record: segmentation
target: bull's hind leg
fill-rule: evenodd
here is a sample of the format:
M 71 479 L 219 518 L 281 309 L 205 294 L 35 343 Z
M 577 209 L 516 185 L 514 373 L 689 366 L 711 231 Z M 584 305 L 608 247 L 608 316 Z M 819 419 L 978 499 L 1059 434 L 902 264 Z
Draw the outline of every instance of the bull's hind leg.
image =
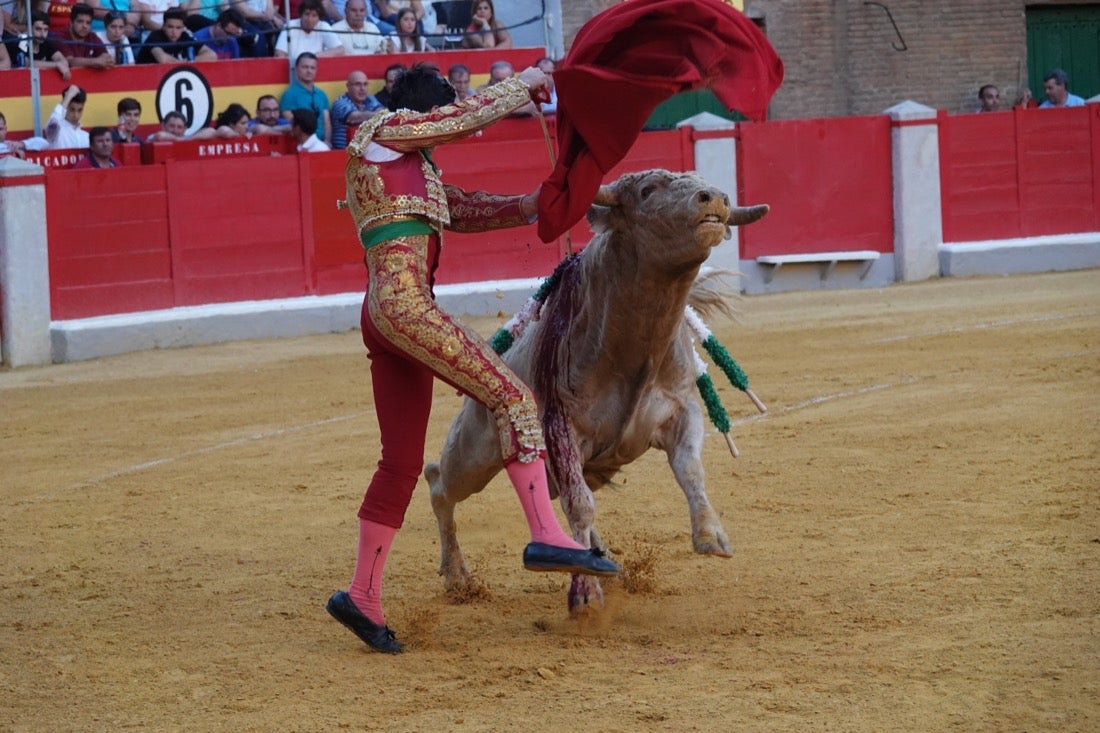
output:
M 692 531 L 693 548 L 696 553 L 732 557 L 733 551 L 729 539 L 716 512 L 710 503 L 705 490 L 704 472 L 701 457 L 704 434 L 703 416 L 697 403 L 693 401 L 684 404 L 680 418 L 664 445 L 671 468 L 688 501 Z
M 441 562 L 439 572 L 442 577 L 446 591 L 456 597 L 467 598 L 479 596 L 483 586 L 468 568 L 457 539 L 457 526 L 455 520 L 455 508 L 457 504 L 482 489 L 500 469 L 501 459 L 495 428 L 488 424 L 487 412 L 471 400 L 466 400 L 447 437 L 439 462 L 426 465 L 424 474 L 429 484 L 431 505 L 436 516 L 440 537 Z

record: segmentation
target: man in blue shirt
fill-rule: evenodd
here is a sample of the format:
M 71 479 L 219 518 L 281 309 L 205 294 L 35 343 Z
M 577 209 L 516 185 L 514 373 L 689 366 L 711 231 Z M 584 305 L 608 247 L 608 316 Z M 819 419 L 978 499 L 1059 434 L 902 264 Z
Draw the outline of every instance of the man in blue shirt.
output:
M 357 126 L 371 117 L 375 112 L 384 108 L 375 97 L 368 93 L 368 76 L 363 71 L 354 71 L 349 74 L 346 85 L 347 91 L 333 102 L 331 112 L 333 128 L 332 137 L 332 149 L 344 149 L 347 144 L 348 126 Z
M 196 31 L 193 35 L 195 40 L 203 43 L 215 53 L 219 59 L 237 59 L 241 57 L 238 39 L 242 34 L 242 30 L 245 23 L 243 16 L 236 10 L 231 8 L 221 12 L 216 23 Z
M 283 117 L 290 120 L 294 109 L 309 109 L 316 115 L 318 124 L 316 136 L 331 147 L 333 127 L 330 114 L 330 103 L 325 91 L 315 85 L 318 66 L 317 56 L 311 52 L 303 52 L 298 56 L 294 66 L 295 79 L 283 94 L 280 100 L 280 107 Z
M 1068 92 L 1068 75 L 1063 69 L 1052 69 L 1044 78 L 1044 90 L 1047 100 L 1040 104 L 1040 108 L 1069 107 L 1084 106 L 1084 99 Z

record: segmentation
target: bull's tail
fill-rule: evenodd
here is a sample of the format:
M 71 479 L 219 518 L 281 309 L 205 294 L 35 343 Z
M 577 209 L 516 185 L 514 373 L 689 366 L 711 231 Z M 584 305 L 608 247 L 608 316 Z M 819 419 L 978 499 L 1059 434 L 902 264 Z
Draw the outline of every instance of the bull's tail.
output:
M 704 317 L 722 316 L 734 318 L 739 314 L 734 303 L 739 297 L 739 290 L 735 290 L 731 282 L 740 277 L 740 273 L 726 269 L 706 268 L 699 273 L 688 295 L 688 304 Z

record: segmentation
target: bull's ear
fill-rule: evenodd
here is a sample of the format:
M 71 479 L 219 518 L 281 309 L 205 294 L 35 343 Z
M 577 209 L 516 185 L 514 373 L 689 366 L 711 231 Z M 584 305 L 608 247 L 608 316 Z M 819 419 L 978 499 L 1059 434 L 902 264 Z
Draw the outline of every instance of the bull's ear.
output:
M 591 205 L 587 213 L 587 220 L 594 233 L 598 233 L 610 229 L 611 225 L 610 222 L 611 208 L 605 206 Z
M 769 206 L 765 204 L 748 207 L 734 207 L 731 211 L 726 223 L 732 226 L 742 226 L 759 220 L 769 212 Z

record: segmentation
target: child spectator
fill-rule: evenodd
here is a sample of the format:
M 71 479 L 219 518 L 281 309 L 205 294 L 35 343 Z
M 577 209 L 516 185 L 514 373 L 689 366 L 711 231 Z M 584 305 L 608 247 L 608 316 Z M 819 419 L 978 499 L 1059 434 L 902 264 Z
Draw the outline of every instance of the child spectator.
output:
M 61 102 L 54 109 L 46 125 L 45 136 L 51 149 L 89 148 L 89 137 L 87 132 L 81 129 L 80 124 L 87 96 L 85 91 L 75 84 L 67 87 L 63 94 Z

